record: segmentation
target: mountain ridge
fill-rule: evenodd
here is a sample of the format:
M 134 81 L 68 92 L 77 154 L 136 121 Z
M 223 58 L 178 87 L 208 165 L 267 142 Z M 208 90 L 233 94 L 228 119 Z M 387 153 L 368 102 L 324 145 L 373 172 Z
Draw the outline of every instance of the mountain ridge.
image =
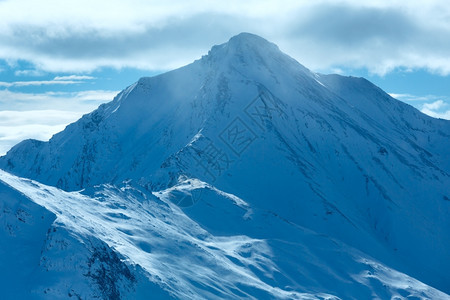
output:
M 240 297 L 255 299 L 269 298 L 288 299 L 329 300 L 374 297 L 385 298 L 393 295 L 448 300 L 449 296 L 406 275 L 392 269 L 361 252 L 338 241 L 292 224 L 274 215 L 256 211 L 252 211 L 253 222 L 242 220 L 233 205 L 226 204 L 229 200 L 240 201 L 233 196 L 214 189 L 208 191 L 216 195 L 202 198 L 186 216 L 173 201 L 178 193 L 209 186 L 199 182 L 192 184 L 187 181 L 154 196 L 126 185 L 120 188 L 109 185 L 99 186 L 81 193 L 67 192 L 26 179 L 17 177 L 0 170 L 0 195 L 7 203 L 2 202 L 2 209 L 8 211 L 0 216 L 2 223 L 6 220 L 14 232 L 19 233 L 25 228 L 35 228 L 34 240 L 44 245 L 28 252 L 35 258 L 33 275 L 29 277 L 19 272 L 21 286 L 16 290 L 10 285 L 16 278 L 0 272 L 0 285 L 6 296 L 39 299 L 58 298 L 146 299 L 197 298 L 218 299 Z M 23 261 L 20 251 L 10 251 L 0 258 L 0 266 L 11 266 L 16 261 Z M 14 236 L 10 236 L 9 249 L 18 250 L 24 245 Z M 208 222 L 222 227 L 222 233 L 210 234 L 216 230 L 204 226 Z M 43 215 L 51 217 L 42 227 L 34 221 Z M 213 209 L 228 213 L 218 223 Z M 203 216 L 199 224 L 192 220 L 197 216 Z M 237 226 L 230 230 L 229 225 L 235 222 Z M 18 191 L 23 195 L 9 197 Z M 231 217 L 233 222 L 221 225 Z M 48 233 L 42 238 L 37 233 Z M 205 270 L 205 260 L 209 264 Z M 241 201 L 238 205 L 247 205 Z

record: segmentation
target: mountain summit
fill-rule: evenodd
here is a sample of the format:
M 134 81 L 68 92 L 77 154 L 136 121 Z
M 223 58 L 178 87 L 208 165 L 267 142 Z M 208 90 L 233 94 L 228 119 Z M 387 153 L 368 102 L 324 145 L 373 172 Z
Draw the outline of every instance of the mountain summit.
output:
M 278 46 L 256 35 L 248 33 L 242 33 L 233 37 L 225 44 L 215 46 L 211 49 L 206 57 L 203 57 L 204 60 L 216 63 L 218 68 L 228 67 L 235 68 L 244 67 L 248 70 L 258 70 L 265 69 L 271 73 L 284 68 L 286 72 L 291 69 L 298 71 L 302 70 L 308 74 L 312 75 L 314 74 L 293 59 L 279 50 Z
M 280 92 L 288 94 L 291 86 L 295 86 L 308 93 L 314 93 L 318 100 L 324 92 L 329 98 L 332 94 L 322 87 L 311 72 L 279 50 L 277 46 L 253 34 L 243 33 L 230 39 L 228 43 L 213 47 L 208 55 L 188 66 L 152 78 L 142 78 L 136 83 L 122 91 L 113 101 L 100 107 L 52 138 L 49 143 L 28 140 L 14 147 L 1 161 L 1 166 L 14 173 L 20 169 L 17 173 L 68 190 L 75 190 L 94 184 L 113 181 L 120 182 L 126 179 L 139 179 L 136 175 L 145 176 L 154 172 L 140 169 L 150 167 L 158 169 L 169 154 L 173 154 L 188 143 L 199 132 L 206 129 L 208 123 L 215 127 L 220 124 L 212 119 L 230 116 L 231 110 L 235 114 L 259 94 L 270 94 L 270 87 L 274 86 Z M 171 144 L 164 143 L 161 139 L 170 133 L 181 137 L 165 140 Z M 31 148 L 36 154 L 36 162 L 29 159 Z M 141 156 L 139 163 L 130 161 L 136 155 Z M 115 172 L 119 167 L 122 172 Z M 26 159 L 20 159 L 23 154 Z
M 112 102 L 102 105 L 45 142 L 26 140 L 12 148 L 0 161 L 0 180 L 11 207 L 18 196 L 10 188 L 48 209 L 57 218 L 51 226 L 59 226 L 84 243 L 66 242 L 83 249 L 85 269 L 76 280 L 91 282 L 94 274 L 92 256 L 107 255 L 115 264 L 100 260 L 107 270 L 121 270 L 119 278 L 107 279 L 114 295 L 136 297 L 144 295 L 146 290 L 159 291 L 161 297 L 192 298 L 255 298 L 348 299 L 404 297 L 446 298 L 449 292 L 450 206 L 450 122 L 429 117 L 393 98 L 365 79 L 313 73 L 280 50 L 277 46 L 254 34 L 242 33 L 211 49 L 207 55 L 187 66 L 154 77 L 142 78 L 118 94 Z M 50 294 L 65 291 L 67 285 L 49 280 Z M 55 246 L 49 242 L 50 234 L 46 259 L 51 261 Z M 107 295 L 92 287 L 92 295 Z

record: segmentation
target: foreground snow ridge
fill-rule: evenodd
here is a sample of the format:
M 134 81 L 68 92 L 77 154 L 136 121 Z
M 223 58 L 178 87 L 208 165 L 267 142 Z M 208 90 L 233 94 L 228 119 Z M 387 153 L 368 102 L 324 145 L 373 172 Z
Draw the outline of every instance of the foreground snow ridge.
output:
M 450 241 L 450 122 L 431 118 L 391 97 L 365 79 L 332 75 L 315 74 L 279 50 L 277 46 L 255 35 L 242 33 L 224 44 L 213 47 L 207 55 L 187 66 L 155 77 L 141 79 L 117 95 L 113 101 L 84 116 L 47 142 L 26 140 L 12 148 L 0 162 L 0 271 L 0 298 L 11 299 L 408 299 L 450 299 L 449 257 Z
M 273 216 L 259 216 L 277 227 L 271 231 L 281 229 L 308 242 L 295 252 L 296 247 L 287 240 L 257 239 L 246 236 L 215 236 L 206 231 L 169 200 L 170 196 L 177 188 L 159 193 L 160 199 L 139 191 L 129 186 L 118 188 L 108 185 L 95 188 L 90 196 L 84 192 L 67 192 L 0 171 L 0 181 L 47 209 L 57 217 L 50 226 L 65 229 L 67 235 L 64 239 L 74 238 L 83 243 L 92 239 L 99 239 L 116 252 L 126 265 L 143 267 L 141 272 L 150 280 L 168 292 L 167 297 L 186 298 L 226 298 L 239 297 L 254 298 L 263 297 L 287 299 L 340 299 L 339 297 L 324 293 L 301 293 L 294 290 L 302 286 L 302 282 L 296 282 L 294 278 L 283 278 L 287 268 L 295 268 L 295 261 L 315 262 L 308 257 L 313 252 L 315 256 L 323 252 L 327 260 L 335 262 L 326 267 L 331 269 L 345 260 L 352 263 L 346 267 L 353 272 L 346 271 L 338 276 L 344 276 L 355 285 L 367 286 L 374 295 L 379 295 L 381 286 L 382 293 L 445 299 L 446 295 L 404 274 L 395 271 L 348 247 L 293 226 Z M 272 246 L 292 255 L 292 266 L 277 265 L 275 261 L 283 257 L 275 258 Z M 71 287 L 64 283 L 55 282 L 45 295 L 61 295 Z M 209 188 L 194 179 L 189 187 L 185 181 L 177 186 L 186 192 L 190 189 Z M 239 209 L 242 204 L 233 201 L 229 194 L 214 190 L 217 197 L 224 197 Z M 53 257 L 46 257 L 52 248 L 47 246 L 40 257 L 52 261 Z M 290 283 L 282 288 L 273 285 L 280 282 Z M 71 258 L 73 249 L 67 249 L 66 256 Z M 133 285 L 127 295 L 134 298 Z M 71 262 L 81 265 L 87 263 L 81 260 Z M 339 274 L 322 274 L 331 278 Z M 35 295 L 39 295 L 39 290 L 34 290 Z M 139 296 L 146 297 L 145 292 Z M 49 233 L 47 240 L 52 239 Z M 329 247 L 326 251 L 322 246 Z
M 233 296 L 233 291 L 227 291 L 235 285 L 234 289 L 242 295 L 247 294 L 239 289 L 240 284 L 265 291 L 269 294 L 283 298 L 315 299 L 315 297 L 304 297 L 298 293 L 284 291 L 266 284 L 246 268 L 233 262 L 230 257 L 246 265 L 253 265 L 257 268 L 266 268 L 275 269 L 268 256 L 269 249 L 264 241 L 243 236 L 217 237 L 211 235 L 190 219 L 176 206 L 169 201 L 162 202 L 155 198 L 146 196 L 129 187 L 118 189 L 112 186 L 99 187 L 91 197 L 79 192 L 66 192 L 25 179 L 17 178 L 0 170 L 0 179 L 26 196 L 56 215 L 55 225 L 61 226 L 81 239 L 91 236 L 101 239 L 110 247 L 122 255 L 127 262 L 142 267 L 149 279 L 156 282 L 170 291 L 177 297 L 187 298 L 207 296 L 207 291 L 201 292 L 191 281 L 200 283 L 212 291 L 221 291 L 224 295 Z M 258 260 L 239 256 L 239 249 L 249 247 L 259 256 Z M 225 274 L 227 281 L 220 286 Z M 136 197 L 133 193 L 138 193 L 142 198 Z

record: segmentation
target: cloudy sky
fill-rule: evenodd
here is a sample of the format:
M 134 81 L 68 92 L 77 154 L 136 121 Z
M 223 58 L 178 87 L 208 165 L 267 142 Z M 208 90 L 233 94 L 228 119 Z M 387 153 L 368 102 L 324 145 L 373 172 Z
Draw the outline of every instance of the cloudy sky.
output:
M 105 102 L 111 100 L 116 93 L 143 76 L 151 76 L 189 63 L 205 54 L 213 45 L 222 43 L 240 32 L 250 32 L 260 35 L 277 44 L 285 52 L 313 71 L 366 77 L 392 95 L 435 117 L 450 119 L 450 5 L 447 0 L 407 1 L 331 1 L 279 1 L 210 1 L 90 0 L 65 1 L 49 0 L 0 0 L 0 155 L 22 139 L 29 138 L 47 139 L 66 125 Z

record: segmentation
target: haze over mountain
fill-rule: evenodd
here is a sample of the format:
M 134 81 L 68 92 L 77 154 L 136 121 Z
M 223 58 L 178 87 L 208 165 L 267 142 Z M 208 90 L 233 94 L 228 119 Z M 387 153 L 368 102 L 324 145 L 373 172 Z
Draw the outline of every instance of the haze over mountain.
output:
M 118 94 L 113 100 L 75 122 L 46 142 L 27 140 L 17 145 L 0 159 L 0 196 L 2 208 L 0 239 L 5 246 L 0 259 L 1 270 L 14 269 L 13 275 L 2 271 L 0 285 L 7 295 L 23 297 L 83 298 L 230 298 L 343 299 L 396 298 L 449 299 L 450 246 L 450 121 L 432 118 L 393 98 L 365 79 L 313 73 L 279 50 L 277 46 L 255 35 L 242 33 L 224 44 L 213 47 L 207 55 L 187 66 L 155 77 L 141 79 Z

